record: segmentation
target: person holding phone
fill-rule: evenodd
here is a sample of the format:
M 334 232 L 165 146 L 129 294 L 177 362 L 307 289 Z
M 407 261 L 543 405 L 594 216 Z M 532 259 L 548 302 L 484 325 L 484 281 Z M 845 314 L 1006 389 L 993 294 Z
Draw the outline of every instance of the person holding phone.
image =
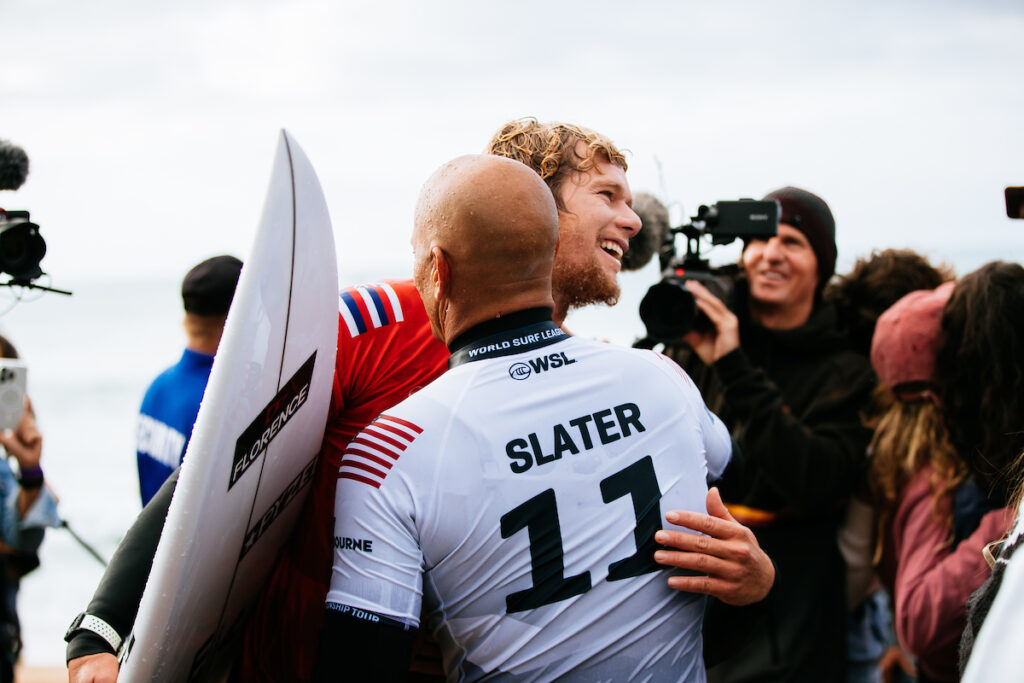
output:
M 41 467 L 42 437 L 37 427 L 31 401 L 23 394 L 23 382 L 2 383 L 11 386 L 10 390 L 21 393 L 24 409 L 18 418 L 0 426 L 0 443 L 7 457 L 0 459 L 0 683 L 13 682 L 13 669 L 21 647 L 20 626 L 16 609 L 16 599 L 21 577 L 39 565 L 36 552 L 42 541 L 46 527 L 59 525 L 55 499 L 45 486 Z M 17 359 L 17 351 L 7 339 L 0 337 L 0 367 L 5 359 Z M 9 371 L 24 373 L 24 364 L 16 364 Z M 4 400 L 9 402 L 10 397 L 4 396 Z

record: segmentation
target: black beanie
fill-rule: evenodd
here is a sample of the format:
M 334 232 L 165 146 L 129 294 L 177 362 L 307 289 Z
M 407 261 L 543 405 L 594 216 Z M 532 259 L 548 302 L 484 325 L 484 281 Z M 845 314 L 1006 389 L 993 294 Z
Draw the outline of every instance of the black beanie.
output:
M 826 202 L 816 195 L 803 189 L 787 186 L 774 191 L 765 196 L 765 200 L 777 200 L 781 206 L 780 223 L 785 223 L 797 229 L 807 238 L 816 257 L 819 277 L 818 290 L 820 291 L 835 272 L 837 249 L 835 242 L 835 220 Z
M 187 273 L 182 283 L 182 297 L 185 311 L 192 314 L 214 316 L 227 315 L 240 274 L 243 262 L 230 255 L 214 256 L 198 264 Z

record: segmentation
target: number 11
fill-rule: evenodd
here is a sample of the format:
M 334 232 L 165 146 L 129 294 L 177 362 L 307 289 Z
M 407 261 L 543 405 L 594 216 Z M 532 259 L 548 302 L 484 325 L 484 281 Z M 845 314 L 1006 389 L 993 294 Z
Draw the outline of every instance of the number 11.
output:
M 590 571 L 568 577 L 564 576 L 564 552 L 554 489 L 547 489 L 503 515 L 500 521 L 502 538 L 509 538 L 524 528 L 528 531 L 533 587 L 506 595 L 507 613 L 523 611 L 564 600 L 582 594 L 591 588 Z M 659 503 L 661 495 L 652 460 L 649 455 L 599 482 L 603 501 L 607 504 L 627 495 L 631 496 L 637 523 L 633 533 L 637 551 L 628 557 L 612 562 L 608 569 L 608 580 L 615 582 L 661 569 L 652 559 L 655 548 L 654 534 L 660 527 L 661 513 Z

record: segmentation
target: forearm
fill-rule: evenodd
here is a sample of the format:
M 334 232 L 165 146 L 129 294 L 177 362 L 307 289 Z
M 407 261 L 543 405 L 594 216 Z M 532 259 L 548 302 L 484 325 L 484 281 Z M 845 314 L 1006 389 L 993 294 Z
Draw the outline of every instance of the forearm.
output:
M 407 677 L 416 630 L 404 627 L 383 616 L 371 614 L 376 620 L 362 619 L 351 616 L 352 612 L 327 607 L 321 633 L 317 658 L 313 679 L 317 683 L 351 680 L 405 681 Z
M 42 487 L 31 489 L 18 488 L 16 492 L 12 492 L 6 501 L 5 517 L 3 527 L 3 541 L 15 550 L 28 553 L 35 552 L 41 544 L 47 526 L 55 526 L 58 522 L 56 503 L 49 491 Z
M 897 632 L 901 642 L 911 653 L 924 658 L 932 652 L 954 647 L 965 624 L 967 599 L 973 591 L 980 587 L 990 573 L 981 553 L 987 543 L 1002 538 L 1011 517 L 1005 508 L 988 513 L 973 534 L 958 545 L 955 550 L 939 547 L 948 537 L 948 530 L 936 524 L 930 514 L 930 498 L 921 497 L 919 504 L 920 512 L 913 516 L 919 520 L 907 526 L 899 559 L 895 590 L 895 611 Z
M 18 500 L 18 516 L 23 519 L 28 513 L 31 508 L 40 497 L 42 488 L 27 489 L 23 487 L 19 489 Z
M 177 479 L 176 470 L 139 515 L 114 554 L 87 608 L 87 613 L 106 621 L 123 638 L 130 634 L 149 574 Z M 67 660 L 102 652 L 111 652 L 112 648 L 101 638 L 86 631 L 81 631 L 69 641 L 67 649 Z

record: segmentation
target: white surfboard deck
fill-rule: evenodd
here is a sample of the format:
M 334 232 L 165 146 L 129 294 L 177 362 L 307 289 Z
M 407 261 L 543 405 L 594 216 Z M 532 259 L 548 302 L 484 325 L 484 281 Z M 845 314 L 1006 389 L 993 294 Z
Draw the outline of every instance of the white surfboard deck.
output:
M 118 680 L 127 682 L 217 680 L 224 678 L 242 614 L 266 580 L 281 547 L 294 525 L 311 481 L 326 422 L 336 353 L 338 283 L 335 246 L 326 203 L 312 166 L 292 137 L 282 130 L 262 218 L 250 254 L 244 265 L 182 468 Z
M 1024 603 L 1024 548 L 1017 547 L 1007 562 L 1000 587 L 976 638 L 963 678 L 964 683 L 984 683 L 1022 680 L 1021 652 L 1017 649 L 1024 641 L 1024 619 L 1021 615 L 1021 607 Z M 1024 533 L 1024 502 L 1021 503 L 1012 529 L 1004 543 L 1008 546 L 1016 542 Z

